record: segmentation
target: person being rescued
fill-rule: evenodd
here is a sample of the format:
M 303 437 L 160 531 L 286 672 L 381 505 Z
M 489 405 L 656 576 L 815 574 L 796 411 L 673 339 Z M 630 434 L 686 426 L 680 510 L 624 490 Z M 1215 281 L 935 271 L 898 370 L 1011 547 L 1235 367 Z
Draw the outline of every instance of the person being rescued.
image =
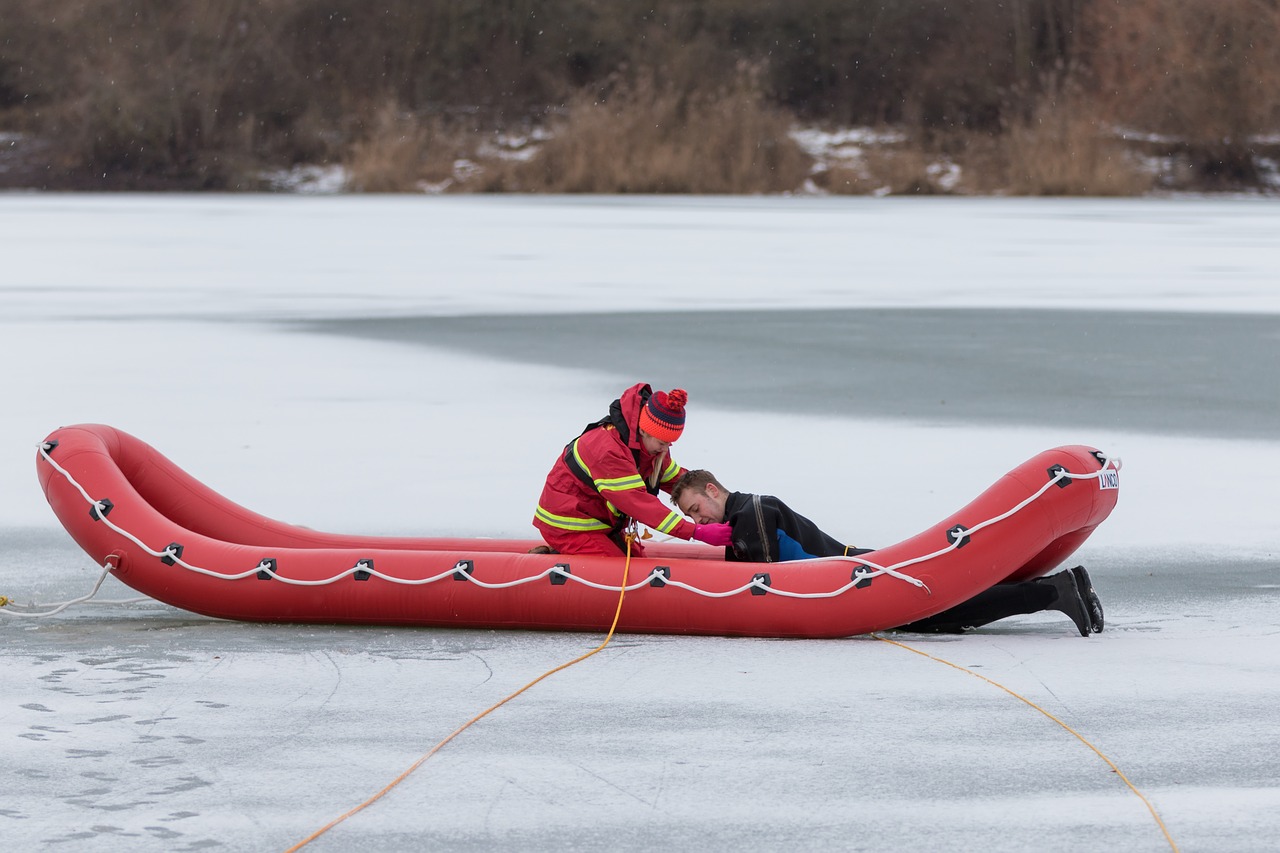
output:
M 569 442 L 550 470 L 532 520 L 548 547 L 534 547 L 533 552 L 612 556 L 626 554 L 626 535 L 634 520 L 660 533 L 684 540 L 694 539 L 715 546 L 729 546 L 730 525 L 723 523 L 691 523 L 656 497 L 659 491 L 670 493 L 674 483 L 686 471 L 671 458 L 669 448 L 680 436 L 685 426 L 687 394 L 683 389 L 653 392 L 648 384 L 639 383 L 625 390 L 611 405 L 608 416 L 588 425 L 577 438 Z M 643 555 L 643 545 L 634 537 L 630 548 L 633 556 Z
M 725 523 L 732 529 L 725 557 L 727 561 L 774 562 L 869 554 L 871 550 L 844 545 L 775 497 L 728 491 L 708 470 L 693 470 L 680 475 L 671 489 L 671 501 L 680 511 L 701 525 Z M 1069 617 L 1083 637 L 1104 630 L 1103 608 L 1083 565 L 1047 577 L 1023 582 L 998 584 L 941 613 L 897 628 L 903 632 L 958 633 L 1010 616 L 1050 610 L 1060 611 Z

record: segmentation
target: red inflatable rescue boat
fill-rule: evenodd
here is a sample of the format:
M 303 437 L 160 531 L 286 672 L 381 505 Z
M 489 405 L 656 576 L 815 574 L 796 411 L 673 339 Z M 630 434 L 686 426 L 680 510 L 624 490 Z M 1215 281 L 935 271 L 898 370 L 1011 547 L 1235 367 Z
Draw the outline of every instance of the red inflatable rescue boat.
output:
M 626 567 L 627 585 L 618 632 L 809 638 L 842 637 L 896 627 L 940 612 L 999 582 L 1040 577 L 1067 559 L 1108 515 L 1117 502 L 1119 462 L 1090 447 L 1066 446 L 1043 452 L 1004 475 L 972 502 L 913 538 L 859 557 L 765 564 L 726 562 L 720 549 L 685 543 L 647 544 L 644 557 L 634 559 L 528 554 L 535 540 L 367 537 L 319 532 L 265 518 L 216 494 L 146 443 L 113 427 L 92 424 L 59 428 L 42 443 L 37 458 L 38 477 L 54 512 L 78 544 L 123 583 L 169 605 L 213 617 L 245 621 L 530 629 L 604 632 L 613 620 Z

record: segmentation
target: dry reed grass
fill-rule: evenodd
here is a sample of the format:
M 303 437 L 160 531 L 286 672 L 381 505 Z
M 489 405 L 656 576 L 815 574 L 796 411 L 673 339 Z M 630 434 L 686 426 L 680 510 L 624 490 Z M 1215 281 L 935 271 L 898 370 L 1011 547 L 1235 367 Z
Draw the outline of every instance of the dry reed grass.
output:
M 855 162 L 838 162 L 813 179 L 818 188 L 834 194 L 919 195 L 956 194 L 988 194 L 1042 196 L 1124 196 L 1140 194 L 1153 188 L 1153 176 L 1124 145 L 1089 116 L 1089 106 L 1081 103 L 1062 104 L 1048 98 L 1031 117 L 999 133 L 957 131 L 914 138 L 892 144 L 865 148 Z
M 1152 190 L 1153 179 L 1115 137 L 1092 116 L 1090 106 L 1079 100 L 1063 103 L 1047 98 L 1028 120 L 1016 123 L 995 139 L 1000 167 L 993 169 L 974 169 L 976 175 L 1001 176 L 998 190 L 1004 194 L 1038 196 L 1129 196 Z
M 1105 124 L 1146 135 L 1144 154 L 1178 164 L 1180 189 L 1259 186 L 1263 140 L 1280 132 L 1280 4 L 1273 0 L 1042 0 L 1031 3 L 847 0 L 717 0 L 699 5 L 677 0 L 622 5 L 613 0 L 470 0 L 461 4 L 384 0 L 375 7 L 360 0 L 5 0 L 0 16 L 0 128 L 37 135 L 48 184 L 79 188 L 256 188 L 255 174 L 274 167 L 342 162 L 352 171 L 351 189 L 410 192 L 424 182 L 461 191 L 740 193 L 798 191 L 809 175 L 808 157 L 786 135 L 790 124 L 895 125 L 920 143 L 869 150 L 858 167 L 837 165 L 814 179 L 830 192 L 971 192 L 1128 194 L 1149 185 L 1099 128 Z M 527 163 L 490 158 L 479 178 L 452 174 L 456 158 L 483 159 L 483 143 L 498 129 L 545 122 L 547 115 L 563 116 L 537 157 Z M 939 179 L 940 158 L 965 167 L 959 183 Z M 464 130 L 422 116 L 460 115 L 472 116 Z
M 446 187 L 454 180 L 454 163 L 469 146 L 466 137 L 448 129 L 444 120 L 436 118 L 420 118 L 392 101 L 377 111 L 366 130 L 345 152 L 343 163 L 347 176 L 347 189 L 356 192 L 383 193 L 419 192 L 425 187 Z
M 946 159 L 936 151 L 917 142 L 905 142 L 868 148 L 862 154 L 857 163 L 836 163 L 814 177 L 814 184 L 821 190 L 837 195 L 950 195 L 958 189 L 947 180 Z
M 1194 185 L 1205 187 L 1256 184 L 1258 177 L 1256 138 L 1280 130 L 1280 5 L 1274 0 L 1128 0 L 1124 4 L 1092 3 L 1086 25 L 1098 36 L 1091 59 L 1098 97 L 1114 125 L 1167 139 L 1162 153 L 1186 163 Z
M 656 82 L 646 73 L 633 81 L 620 81 L 603 97 L 585 93 L 571 100 L 564 121 L 539 154 L 528 163 L 513 164 L 487 181 L 486 190 L 571 193 L 764 193 L 792 191 L 802 185 L 811 161 L 788 135 L 791 117 L 767 104 L 752 76 L 744 73 L 731 87 L 709 90 L 682 91 Z

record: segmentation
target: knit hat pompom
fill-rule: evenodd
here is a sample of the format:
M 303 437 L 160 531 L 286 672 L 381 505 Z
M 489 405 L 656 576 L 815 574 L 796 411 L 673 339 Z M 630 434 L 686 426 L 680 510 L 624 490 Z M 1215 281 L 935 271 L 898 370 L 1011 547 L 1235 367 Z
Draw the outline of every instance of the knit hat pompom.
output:
M 681 434 L 685 421 L 685 405 L 687 401 L 687 393 L 682 389 L 677 388 L 670 392 L 658 391 L 653 393 L 641 411 L 639 419 L 639 428 L 657 439 L 668 442 L 675 442 Z

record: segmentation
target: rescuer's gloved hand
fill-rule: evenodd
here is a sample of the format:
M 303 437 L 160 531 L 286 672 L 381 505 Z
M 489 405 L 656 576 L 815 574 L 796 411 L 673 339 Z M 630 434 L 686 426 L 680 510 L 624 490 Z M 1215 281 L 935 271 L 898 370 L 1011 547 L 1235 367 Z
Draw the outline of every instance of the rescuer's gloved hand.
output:
M 713 546 L 726 547 L 731 545 L 732 539 L 732 526 L 727 523 L 718 523 L 716 524 L 704 524 L 696 525 L 693 534 L 693 539 Z

